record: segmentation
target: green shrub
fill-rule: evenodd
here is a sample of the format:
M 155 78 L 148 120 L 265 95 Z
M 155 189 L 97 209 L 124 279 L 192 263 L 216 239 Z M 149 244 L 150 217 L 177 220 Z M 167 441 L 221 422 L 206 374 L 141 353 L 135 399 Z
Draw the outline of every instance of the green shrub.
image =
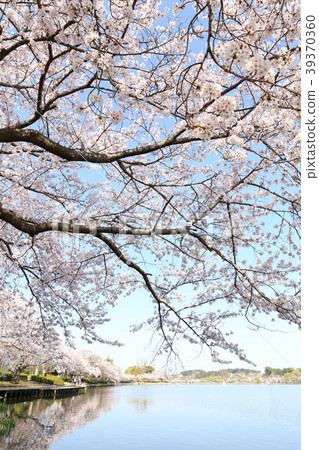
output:
M 49 384 L 60 385 L 64 385 L 64 381 L 62 377 L 60 377 L 53 375 L 49 374 L 46 376 L 46 380 L 49 380 L 53 382 Z
M 31 381 L 39 382 L 41 381 L 39 376 L 34 374 L 33 374 L 29 375 L 30 382 Z
M 42 377 L 44 376 L 39 376 L 37 381 L 42 383 L 47 384 L 53 385 L 54 383 L 54 381 L 48 378 Z
M 28 374 L 22 373 L 19 375 L 19 379 L 22 380 L 27 380 L 28 378 Z
M 32 381 L 39 382 L 44 384 L 55 385 L 63 385 L 64 383 L 63 379 L 59 377 L 52 375 L 48 374 L 45 378 L 43 375 L 39 376 L 35 375 L 36 374 L 31 374 L 28 378 Z
M 5 374 L 1 373 L 0 375 L 1 377 L 1 381 L 12 381 L 13 376 L 12 373 L 8 372 L 4 373 Z
M 64 382 L 62 378 L 57 377 L 53 375 L 48 375 L 45 377 L 42 375 L 35 375 L 33 374 L 29 376 L 29 377 L 31 381 L 35 381 L 36 383 L 40 383 L 53 385 L 54 384 L 60 386 L 64 384 Z
M 124 373 L 127 374 L 135 375 L 135 376 L 147 373 L 151 373 L 155 371 L 154 367 L 150 366 L 148 366 L 144 364 L 143 366 L 138 366 L 140 365 L 135 366 L 131 366 L 126 369 Z

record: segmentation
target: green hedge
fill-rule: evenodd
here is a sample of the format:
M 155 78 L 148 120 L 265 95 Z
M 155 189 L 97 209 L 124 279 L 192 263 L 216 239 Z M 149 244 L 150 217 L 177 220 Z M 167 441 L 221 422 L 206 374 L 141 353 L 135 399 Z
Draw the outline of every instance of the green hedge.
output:
M 43 376 L 38 376 L 34 374 L 30 375 L 30 381 L 33 381 L 42 383 L 52 385 L 54 384 L 54 382 L 53 380 L 48 378 L 44 378 Z
M 21 380 L 29 380 L 35 382 L 37 382 L 50 385 L 63 385 L 64 381 L 62 377 L 60 377 L 53 375 L 49 374 L 45 377 L 42 375 L 38 376 L 40 375 L 33 374 L 29 375 L 22 372 L 19 376 L 20 381 Z M 12 381 L 13 377 L 12 373 L 7 372 L 4 374 L 0 372 L 0 381 Z M 71 382 L 71 377 L 70 380 Z
M 0 378 L 1 376 L 0 380 L 3 381 L 11 381 L 13 377 L 13 375 L 11 373 L 7 372 L 6 373 L 2 374 L 4 373 L 0 373 Z
M 109 384 L 113 383 L 114 384 L 112 381 L 108 380 L 92 379 L 87 378 L 83 378 L 81 379 L 82 383 L 91 384 L 89 385 L 105 384 Z
M 113 384 L 115 383 L 109 380 L 92 379 L 86 380 L 87 379 L 82 379 L 82 381 L 87 383 L 90 384 Z
M 53 380 L 48 378 L 43 378 L 45 377 L 41 376 L 39 378 L 41 382 L 46 384 L 53 385 L 55 384 Z
M 71 383 L 71 377 L 62 377 L 62 380 L 65 382 Z
M 111 381 L 106 379 L 102 380 L 99 379 L 82 377 L 81 380 L 82 385 L 84 383 L 92 385 L 103 384 L 115 384 Z M 59 379 L 57 380 L 62 380 L 66 382 L 70 383 L 72 382 L 72 378 L 70 377 L 62 377 L 60 378 L 56 377 L 54 377 Z M 51 375 L 47 375 L 47 377 L 51 377 Z M 55 384 L 57 384 L 56 382 Z
M 19 375 L 19 379 L 22 380 L 27 380 L 28 378 L 28 374 L 22 373 Z
M 35 375 L 36 374 L 31 374 L 30 376 L 29 374 L 29 379 L 30 381 L 34 381 L 39 382 L 40 380 L 39 381 L 39 376 Z
M 46 378 L 47 380 L 51 380 L 52 381 L 54 385 L 64 385 L 64 381 L 62 377 L 59 377 L 55 375 L 49 374 L 47 374 Z

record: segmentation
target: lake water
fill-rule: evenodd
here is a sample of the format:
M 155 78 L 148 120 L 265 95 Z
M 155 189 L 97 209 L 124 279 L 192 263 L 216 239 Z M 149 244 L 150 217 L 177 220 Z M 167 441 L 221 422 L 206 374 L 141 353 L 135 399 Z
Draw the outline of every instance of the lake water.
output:
M 41 399 L 8 405 L 16 424 L 9 437 L 3 438 L 0 447 L 4 449 L 101 450 L 221 450 L 293 450 L 300 449 L 300 386 L 296 385 L 128 385 L 115 387 L 89 388 L 85 394 L 57 400 L 49 400 Z

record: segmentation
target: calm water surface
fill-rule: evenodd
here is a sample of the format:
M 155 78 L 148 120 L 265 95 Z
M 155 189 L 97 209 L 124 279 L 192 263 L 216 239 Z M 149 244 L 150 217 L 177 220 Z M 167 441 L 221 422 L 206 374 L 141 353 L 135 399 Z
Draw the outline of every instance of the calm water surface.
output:
M 300 449 L 300 386 L 290 385 L 165 385 L 138 386 L 131 385 L 127 386 L 96 388 L 88 389 L 86 394 L 58 400 L 49 400 L 39 399 L 32 402 L 17 403 L 9 406 L 12 415 L 16 420 L 16 426 L 9 436 L 0 442 L 0 448 L 13 449 L 92 450 L 96 449 L 123 450 L 242 450 L 293 450 Z

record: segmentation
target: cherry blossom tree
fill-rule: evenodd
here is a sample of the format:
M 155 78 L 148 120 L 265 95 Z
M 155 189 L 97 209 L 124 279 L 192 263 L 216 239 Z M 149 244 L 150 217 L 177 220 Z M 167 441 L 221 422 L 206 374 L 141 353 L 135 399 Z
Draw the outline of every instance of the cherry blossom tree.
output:
M 61 358 L 62 354 L 62 344 L 55 329 L 43 323 L 37 313 L 35 307 L 27 302 L 17 294 L 13 296 L 10 292 L 0 291 L 0 365 L 3 371 L 10 370 L 16 380 L 23 370 L 30 366 L 34 366 L 38 368 L 45 364 L 53 364 Z
M 113 364 L 105 360 L 100 356 L 88 350 L 76 350 L 66 346 L 62 346 L 59 353 L 59 357 L 55 358 L 51 363 L 51 367 L 58 371 L 58 372 L 86 377 L 112 381 L 113 382 L 119 382 L 123 377 L 119 368 Z
M 154 305 L 154 315 L 135 327 L 152 326 L 163 340 L 159 350 L 174 354 L 178 338 L 209 348 L 214 360 L 220 360 L 218 349 L 227 350 L 246 360 L 244 352 L 223 332 L 222 323 L 233 317 L 242 316 L 258 327 L 257 313 L 265 313 L 299 325 L 299 132 L 300 99 L 299 6 L 297 1 L 183 0 L 167 7 L 158 0 L 15 0 L 1 2 L 0 67 L 0 116 L 1 198 L 0 209 L 1 289 L 24 294 L 38 309 L 46 326 L 62 328 L 67 339 L 73 327 L 78 327 L 89 342 L 99 339 L 94 327 L 106 322 L 108 312 L 122 297 L 142 288 Z
M 36 367 L 36 373 L 41 368 L 47 368 L 47 370 L 56 370 L 61 373 L 68 373 L 116 381 L 120 381 L 122 376 L 120 369 L 108 361 L 104 361 L 102 357 L 87 350 L 77 350 L 64 345 L 55 329 L 42 322 L 35 307 L 24 299 L 17 295 L 13 296 L 10 292 L 1 291 L 0 296 L 0 364 L 4 372 L 9 369 L 17 380 L 20 373 L 31 366 Z
M 66 375 L 82 375 L 95 376 L 99 374 L 94 366 L 89 364 L 88 360 L 84 358 L 80 351 L 63 345 L 61 356 L 58 361 L 55 361 L 54 368 L 58 373 Z
M 84 368 L 76 369 L 72 368 L 69 372 L 80 374 L 91 377 L 99 378 L 104 380 L 109 379 L 107 380 L 119 382 L 122 378 L 122 375 L 119 368 L 113 364 L 105 360 L 100 356 L 88 350 L 81 350 L 76 352 L 79 358 L 83 361 L 85 366 Z M 69 364 L 73 365 L 73 358 L 67 357 Z

